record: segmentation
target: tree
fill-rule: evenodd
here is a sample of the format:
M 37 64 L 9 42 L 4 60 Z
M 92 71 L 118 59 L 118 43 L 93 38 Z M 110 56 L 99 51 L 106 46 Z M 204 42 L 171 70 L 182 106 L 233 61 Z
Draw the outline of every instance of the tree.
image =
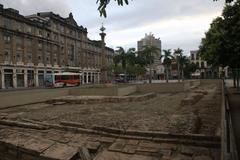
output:
M 181 77 L 183 82 L 184 80 L 184 72 L 185 74 L 184 70 L 187 66 L 189 64 L 189 60 L 187 56 L 181 56 L 180 59 L 180 63 Z M 195 73 L 195 70 L 194 71 Z
M 108 4 L 109 4 L 111 0 L 97 0 L 97 4 L 99 4 L 98 11 L 99 9 L 100 16 L 102 16 L 107 17 L 106 8 Z M 119 6 L 123 6 L 124 4 L 128 5 L 129 4 L 128 0 L 115 0 L 118 4 Z
M 150 74 L 149 75 L 149 83 L 152 83 L 152 65 L 154 61 L 155 57 L 160 56 L 158 55 L 160 50 L 158 47 L 149 45 L 145 45 L 147 46 L 143 46 L 143 51 L 142 49 L 139 53 L 140 58 L 141 57 L 142 62 L 144 65 L 148 65 L 149 67 Z
M 212 23 L 210 29 L 206 32 L 205 36 L 202 40 L 200 47 L 199 52 L 204 59 L 208 61 L 208 63 L 212 64 L 213 67 L 218 66 L 223 66 L 221 67 L 229 66 L 232 70 L 234 81 L 234 87 L 239 87 L 239 73 L 240 63 L 239 65 L 240 57 L 240 26 L 239 28 L 240 20 L 240 0 L 238 0 L 231 5 L 227 5 L 224 9 L 221 17 L 216 18 Z
M 117 55 L 116 55 L 114 59 L 115 59 L 115 62 L 114 62 L 116 66 L 116 63 L 121 63 L 122 68 L 124 71 L 125 76 L 124 79 L 125 83 L 127 80 L 126 78 L 127 74 L 127 64 L 129 60 L 129 55 L 135 54 L 135 48 L 131 48 L 126 51 L 121 47 L 118 47 L 117 53 L 119 54 Z
M 97 0 L 97 2 L 95 3 L 99 4 L 98 11 L 99 9 L 100 16 L 108 17 L 107 16 L 106 9 L 107 5 L 112 1 L 110 0 Z M 129 4 L 129 0 L 113 0 L 116 1 L 119 6 L 129 5 L 127 4 Z M 230 3 L 234 1 L 235 0 L 225 0 L 226 3 Z M 217 0 L 212 0 L 215 1 L 219 1 Z
M 180 82 L 180 60 L 183 56 L 183 50 L 179 48 L 174 50 L 174 54 L 176 55 L 177 64 L 178 74 L 178 82 Z
M 191 74 L 195 72 L 196 71 L 198 66 L 196 64 L 192 63 L 190 63 L 190 62 L 187 58 L 185 65 L 184 70 L 183 68 L 184 76 L 188 77 L 186 78 L 191 78 Z
M 163 63 L 165 68 L 166 77 L 166 81 L 168 84 L 169 78 L 169 72 L 173 57 L 171 54 L 171 49 L 167 49 L 169 50 L 163 50 L 164 55 L 162 55 L 161 54 L 160 59 L 163 59 Z

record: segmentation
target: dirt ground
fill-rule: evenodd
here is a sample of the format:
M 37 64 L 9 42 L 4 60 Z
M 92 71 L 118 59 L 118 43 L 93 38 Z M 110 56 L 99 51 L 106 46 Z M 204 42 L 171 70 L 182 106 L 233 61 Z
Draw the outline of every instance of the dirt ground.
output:
M 90 127 L 97 125 L 125 129 L 129 129 L 147 131 L 164 131 L 183 134 L 190 133 L 197 133 L 209 135 L 216 135 L 220 127 L 220 115 L 221 95 L 217 86 L 213 84 L 208 85 L 203 85 L 197 88 L 209 92 L 200 101 L 193 105 L 181 105 L 182 99 L 188 96 L 195 91 L 172 94 L 158 94 L 157 97 L 144 102 L 119 103 L 115 104 L 111 103 L 102 104 L 80 105 L 69 105 L 71 104 L 59 105 L 45 104 L 45 103 L 29 105 L 8 109 L 0 111 L 0 114 L 7 115 L 8 119 L 21 120 L 27 119 L 50 123 L 59 123 L 62 121 L 67 121 L 83 123 L 86 127 Z

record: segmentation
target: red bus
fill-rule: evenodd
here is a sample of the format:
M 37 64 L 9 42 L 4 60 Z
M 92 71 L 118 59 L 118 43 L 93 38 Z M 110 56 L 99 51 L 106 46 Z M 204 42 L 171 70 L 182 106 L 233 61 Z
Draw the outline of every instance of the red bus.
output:
M 46 87 L 54 88 L 56 87 L 60 87 L 75 86 L 79 86 L 81 83 L 82 78 L 82 74 L 80 73 L 65 72 L 61 73 L 47 74 L 45 77 L 45 83 Z

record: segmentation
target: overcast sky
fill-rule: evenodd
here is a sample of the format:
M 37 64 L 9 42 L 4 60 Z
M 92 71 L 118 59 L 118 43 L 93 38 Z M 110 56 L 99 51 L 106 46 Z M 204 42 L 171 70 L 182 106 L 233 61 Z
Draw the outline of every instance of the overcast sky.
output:
M 110 0 L 113 2 L 108 6 L 107 10 L 108 18 L 101 18 L 97 10 L 96 0 L 0 0 L 0 3 L 4 5 L 7 8 L 14 8 L 20 11 L 21 14 L 26 15 L 33 14 L 37 12 L 52 11 L 64 17 L 68 16 L 69 12 L 73 13 L 74 17 L 78 24 L 88 28 L 88 34 L 91 39 L 100 39 L 99 35 L 99 31 L 102 21 L 107 29 L 106 31 L 107 35 L 106 40 L 107 45 L 114 48 L 118 46 L 122 46 L 125 48 L 136 47 L 137 41 L 144 37 L 146 33 L 152 32 L 156 37 L 161 39 L 163 49 L 174 49 L 179 47 L 185 50 L 186 55 L 191 50 L 197 49 L 204 34 L 208 29 L 210 24 L 213 19 L 220 15 L 224 5 L 223 0 L 215 2 L 212 0 L 132 0 L 128 6 L 121 7 L 117 6 L 114 0 Z

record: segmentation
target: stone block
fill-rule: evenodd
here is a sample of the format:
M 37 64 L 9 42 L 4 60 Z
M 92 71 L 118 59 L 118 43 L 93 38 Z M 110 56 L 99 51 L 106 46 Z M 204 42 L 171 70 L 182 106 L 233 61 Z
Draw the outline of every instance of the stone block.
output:
M 125 145 L 125 146 L 122 151 L 124 153 L 130 154 L 134 154 L 135 153 L 137 148 L 139 148 L 135 145 Z
M 64 144 L 57 143 L 55 144 L 43 152 L 41 155 L 43 157 L 54 159 L 63 160 L 69 160 L 75 156 L 78 152 L 78 149 Z
M 116 139 L 111 137 L 101 137 L 100 140 L 100 142 L 107 143 L 111 143 L 115 142 Z
M 213 160 L 211 157 L 207 156 L 197 156 L 192 159 L 194 160 Z
M 139 144 L 139 140 L 135 140 L 131 139 L 127 141 L 127 144 L 130 145 L 138 145 Z
M 101 144 L 99 143 L 101 142 L 94 142 L 88 141 L 85 146 L 86 148 L 92 152 L 97 152 L 97 151 L 99 148 Z
M 192 158 L 193 157 L 180 154 L 175 155 L 172 159 L 173 160 L 192 160 Z
M 112 144 L 108 149 L 109 151 L 122 152 L 123 148 L 124 150 L 125 144 L 126 143 L 116 142 Z

